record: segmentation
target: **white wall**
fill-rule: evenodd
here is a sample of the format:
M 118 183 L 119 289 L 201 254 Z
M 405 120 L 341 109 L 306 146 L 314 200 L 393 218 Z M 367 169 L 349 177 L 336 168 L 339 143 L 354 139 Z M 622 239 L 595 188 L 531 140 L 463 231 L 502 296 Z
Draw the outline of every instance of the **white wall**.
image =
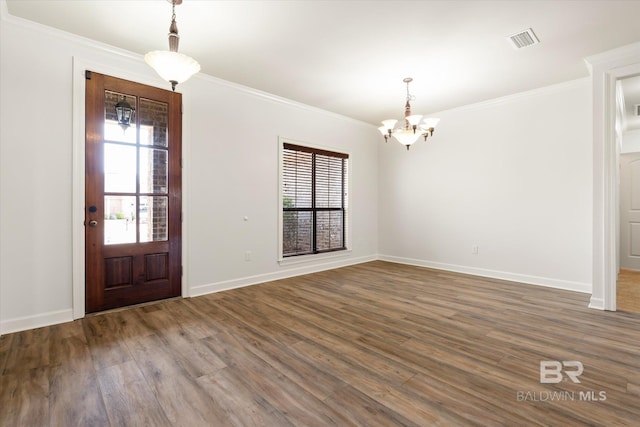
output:
M 213 78 L 197 77 L 178 87 L 185 92 L 185 170 L 185 261 L 186 293 L 192 295 L 376 258 L 377 244 L 377 130 L 370 125 L 242 88 Z M 73 278 L 81 267 L 73 263 L 73 234 L 82 233 L 82 223 L 72 223 L 74 184 L 73 167 L 73 58 L 81 58 L 83 62 L 101 64 L 131 79 L 143 82 L 159 80 L 143 61 L 142 57 L 16 19 L 0 10 L 2 24 L 0 30 L 0 311 L 0 333 L 71 320 L 73 313 Z M 277 264 L 277 211 L 278 135 L 349 151 L 352 161 L 352 251 L 335 258 L 284 266 Z M 244 262 L 245 250 L 252 251 L 252 262 Z
M 377 148 L 375 143 L 379 134 L 373 126 L 338 116 L 241 92 L 214 79 L 193 80 L 189 104 L 193 143 L 190 149 L 189 225 L 189 264 L 193 295 L 269 280 L 283 276 L 283 270 L 289 275 L 342 264 L 375 259 L 377 248 Z M 350 153 L 350 197 L 352 250 L 349 254 L 336 253 L 320 261 L 278 265 L 278 136 Z M 251 262 L 244 261 L 247 250 L 251 252 Z
M 592 197 L 592 176 L 590 82 L 585 79 L 440 113 L 441 122 L 432 139 L 416 143 L 408 152 L 396 142 L 381 145 L 379 155 L 379 240 L 379 254 L 385 259 L 587 292 L 591 290 Z M 479 246 L 478 255 L 471 254 L 473 245 Z

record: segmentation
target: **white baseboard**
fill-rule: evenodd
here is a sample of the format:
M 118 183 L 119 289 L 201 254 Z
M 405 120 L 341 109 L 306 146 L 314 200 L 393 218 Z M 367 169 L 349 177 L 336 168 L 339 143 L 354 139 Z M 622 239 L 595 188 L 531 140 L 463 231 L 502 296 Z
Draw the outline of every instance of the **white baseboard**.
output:
M 589 307 L 594 309 L 605 310 L 604 303 L 604 299 L 600 298 L 595 298 L 592 296 L 590 300 Z
M 192 287 L 189 295 L 193 297 L 292 277 L 378 260 L 418 266 L 479 276 L 511 281 L 585 293 L 591 293 L 591 285 L 587 283 L 575 282 L 521 274 L 430 261 L 385 255 L 372 255 L 362 257 L 333 259 L 323 263 L 297 264 L 292 267 L 269 273 L 250 276 Z M 73 309 L 68 309 L 0 321 L 0 335 L 72 321 L 73 317 Z M 602 299 L 592 297 L 588 307 L 604 310 L 604 303 Z
M 347 258 L 309 265 L 297 266 L 293 268 L 282 269 L 281 271 L 251 276 L 208 284 L 192 287 L 190 294 L 192 297 L 233 289 L 296 276 L 348 266 L 377 260 L 378 256 L 372 255 L 356 258 Z
M 592 293 L 591 285 L 587 283 L 576 282 L 521 274 L 459 265 L 442 263 L 430 261 L 384 255 L 379 255 L 380 260 L 424 267 L 473 275 L 517 282 L 579 292 L 584 293 Z
M 73 320 L 73 309 L 66 309 L 63 310 L 22 317 L 0 321 L 0 335 L 1 335 L 47 326 L 68 322 Z

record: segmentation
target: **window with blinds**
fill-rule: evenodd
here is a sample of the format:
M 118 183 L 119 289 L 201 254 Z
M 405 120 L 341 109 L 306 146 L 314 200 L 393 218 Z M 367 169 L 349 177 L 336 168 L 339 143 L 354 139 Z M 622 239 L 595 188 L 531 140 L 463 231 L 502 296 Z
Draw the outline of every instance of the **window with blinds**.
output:
M 346 249 L 347 172 L 348 158 L 347 154 L 328 151 L 285 143 L 283 147 L 282 191 L 283 221 L 282 251 L 284 257 L 319 253 Z

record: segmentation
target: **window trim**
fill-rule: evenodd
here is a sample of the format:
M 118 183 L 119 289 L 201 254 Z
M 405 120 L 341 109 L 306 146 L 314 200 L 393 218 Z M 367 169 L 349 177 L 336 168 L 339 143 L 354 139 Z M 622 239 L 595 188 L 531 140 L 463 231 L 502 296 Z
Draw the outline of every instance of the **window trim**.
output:
M 350 153 L 342 149 L 331 147 L 312 144 L 283 137 L 278 137 L 278 200 L 277 204 L 278 208 L 278 262 L 281 264 L 302 263 L 314 260 L 342 257 L 351 254 L 351 211 L 350 204 L 351 176 L 353 175 L 351 157 Z M 347 184 L 346 189 L 347 195 L 343 197 L 344 214 L 343 231 L 344 249 L 338 249 L 285 257 L 283 253 L 283 231 L 284 223 L 283 214 L 284 210 L 283 201 L 283 178 L 284 170 L 283 159 L 284 151 L 287 146 L 294 146 L 302 149 L 303 152 L 305 148 L 310 152 L 322 154 L 337 155 L 347 160 Z

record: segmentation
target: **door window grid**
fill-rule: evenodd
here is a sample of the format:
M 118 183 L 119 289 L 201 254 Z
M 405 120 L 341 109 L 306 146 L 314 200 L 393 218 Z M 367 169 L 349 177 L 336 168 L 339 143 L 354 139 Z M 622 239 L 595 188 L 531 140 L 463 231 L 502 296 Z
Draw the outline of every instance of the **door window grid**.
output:
M 114 244 L 159 241 L 167 241 L 168 235 L 168 104 L 106 90 L 105 96 L 104 146 L 105 196 L 105 225 L 104 244 Z M 124 130 L 119 126 L 115 113 L 115 105 L 123 96 L 135 106 L 136 113 L 130 127 Z

